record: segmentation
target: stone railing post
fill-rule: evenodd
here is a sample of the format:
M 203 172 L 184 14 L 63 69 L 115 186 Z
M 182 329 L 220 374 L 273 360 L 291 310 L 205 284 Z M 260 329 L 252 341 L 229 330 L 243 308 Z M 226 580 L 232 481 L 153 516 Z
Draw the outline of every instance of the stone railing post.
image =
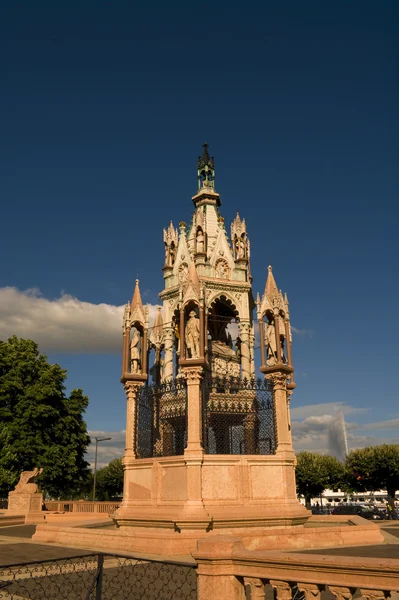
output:
M 292 596 L 292 590 L 291 586 L 288 582 L 277 580 L 270 580 L 269 582 L 271 586 L 272 586 L 276 593 L 276 600 L 291 600 Z
M 315 584 L 305 583 L 299 583 L 298 581 L 297 586 L 299 590 L 299 591 L 303 593 L 305 597 L 305 600 L 320 600 L 321 591 L 319 586 Z
M 265 586 L 263 582 L 260 578 L 250 577 L 244 577 L 244 585 L 250 587 L 250 600 L 265 600 Z
M 240 551 L 244 549 L 241 539 L 230 536 L 216 535 L 208 539 L 199 540 L 197 543 L 197 551 L 192 554 L 197 563 L 198 585 L 198 593 L 197 600 L 246 600 L 245 587 L 240 579 L 231 573 L 230 565 L 226 568 L 226 561 L 228 562 L 232 559 L 235 552 Z
M 336 600 L 351 600 L 353 594 L 355 590 L 352 589 L 348 587 L 334 586 L 329 585 L 328 588 L 331 593 L 335 596 Z
M 212 575 L 205 575 L 198 572 L 198 591 L 197 600 L 246 600 L 245 588 L 235 575 L 231 575 L 218 574 Z
M 367 600 L 384 600 L 390 596 L 390 592 L 385 590 L 375 589 L 370 589 L 360 588 L 360 590 L 361 596 Z

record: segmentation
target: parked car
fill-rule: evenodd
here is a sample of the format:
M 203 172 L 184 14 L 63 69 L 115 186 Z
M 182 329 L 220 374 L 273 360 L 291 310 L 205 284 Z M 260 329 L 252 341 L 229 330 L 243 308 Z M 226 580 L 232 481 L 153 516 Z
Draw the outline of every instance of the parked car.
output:
M 366 519 L 371 520 L 383 520 L 387 518 L 384 513 L 376 509 L 371 509 L 365 508 L 361 506 L 355 505 L 344 505 L 336 507 L 332 510 L 332 515 L 357 515 Z

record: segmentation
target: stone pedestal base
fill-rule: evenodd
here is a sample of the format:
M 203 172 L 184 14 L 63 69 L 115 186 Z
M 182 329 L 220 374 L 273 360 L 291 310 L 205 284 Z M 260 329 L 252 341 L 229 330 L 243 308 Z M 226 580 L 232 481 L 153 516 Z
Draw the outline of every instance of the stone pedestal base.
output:
M 125 471 L 124 498 L 122 505 L 113 516 L 122 536 L 131 535 L 144 546 L 146 551 L 154 553 L 156 544 L 162 539 L 162 547 L 168 546 L 168 551 L 175 553 L 191 551 L 194 547 L 197 539 L 217 533 L 226 533 L 244 538 L 250 546 L 261 546 L 267 528 L 301 527 L 311 515 L 296 498 L 294 471 L 294 453 L 287 452 L 279 455 L 213 455 L 169 457 L 149 459 L 124 458 Z
M 43 495 L 40 493 L 22 493 L 13 491 L 9 492 L 8 499 L 8 514 L 15 513 L 13 514 L 27 515 L 30 513 L 39 513 L 42 509 Z

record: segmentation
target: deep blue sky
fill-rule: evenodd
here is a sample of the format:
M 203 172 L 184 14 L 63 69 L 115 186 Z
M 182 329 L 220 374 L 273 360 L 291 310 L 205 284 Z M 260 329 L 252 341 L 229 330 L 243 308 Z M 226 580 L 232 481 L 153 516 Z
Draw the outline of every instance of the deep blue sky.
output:
M 65 293 L 94 304 L 121 305 L 130 298 L 137 273 L 147 302 L 155 303 L 162 284 L 163 226 L 191 218 L 196 187 L 196 159 L 206 139 L 216 162 L 216 187 L 222 197 L 222 208 L 228 227 L 237 210 L 246 218 L 250 238 L 255 291 L 263 291 L 268 264 L 272 263 L 278 285 L 289 294 L 293 326 L 310 332 L 294 336 L 294 355 L 298 385 L 293 401 L 294 406 L 337 401 L 369 409 L 362 419 L 379 421 L 397 417 L 398 273 L 398 69 L 399 5 L 396 1 L 372 2 L 160 2 L 97 2 L 2 2 L 0 6 L 1 93 L 0 108 L 1 287 L 37 288 L 51 301 Z M 83 387 L 92 399 L 87 419 L 90 429 L 124 429 L 124 395 L 119 383 L 120 359 L 118 355 L 50 354 L 69 370 L 69 385 Z

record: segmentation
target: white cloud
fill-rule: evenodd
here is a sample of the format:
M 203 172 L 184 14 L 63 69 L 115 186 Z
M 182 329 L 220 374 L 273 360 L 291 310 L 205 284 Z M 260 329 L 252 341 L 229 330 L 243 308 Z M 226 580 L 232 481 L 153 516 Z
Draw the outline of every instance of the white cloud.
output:
M 82 301 L 67 294 L 62 294 L 59 298 L 52 300 L 45 299 L 37 289 L 21 291 L 14 287 L 0 288 L 0 339 L 4 340 L 13 335 L 20 337 L 31 339 L 38 343 L 41 351 L 50 352 L 77 353 L 121 353 L 121 338 L 123 307 L 103 303 L 97 304 Z M 155 317 L 156 305 L 149 305 L 150 311 L 150 319 Z
M 361 413 L 368 411 L 370 409 L 364 408 L 359 408 L 348 405 L 343 402 L 332 402 L 320 404 L 306 405 L 298 407 L 293 407 L 291 410 L 291 420 L 298 420 L 305 419 L 308 417 L 314 417 L 326 415 L 335 415 L 339 411 L 345 415 L 349 415 Z
M 111 438 L 111 440 L 98 443 L 97 454 L 97 469 L 101 468 L 107 465 L 111 461 L 116 458 L 119 458 L 123 456 L 125 445 L 125 430 L 120 431 L 113 431 L 109 432 L 105 431 L 90 431 L 88 432 L 91 438 L 92 442 L 88 449 L 86 456 L 86 460 L 90 463 L 91 467 L 94 468 L 95 458 L 95 448 L 96 444 L 95 437 L 102 438 Z
M 291 325 L 292 332 L 296 334 L 297 335 L 305 335 L 309 337 L 312 337 L 314 332 L 312 330 L 304 328 L 300 329 L 295 327 Z
M 379 429 L 399 429 L 399 418 L 394 418 L 394 419 L 383 421 L 365 424 L 358 427 L 364 429 L 370 430 Z

